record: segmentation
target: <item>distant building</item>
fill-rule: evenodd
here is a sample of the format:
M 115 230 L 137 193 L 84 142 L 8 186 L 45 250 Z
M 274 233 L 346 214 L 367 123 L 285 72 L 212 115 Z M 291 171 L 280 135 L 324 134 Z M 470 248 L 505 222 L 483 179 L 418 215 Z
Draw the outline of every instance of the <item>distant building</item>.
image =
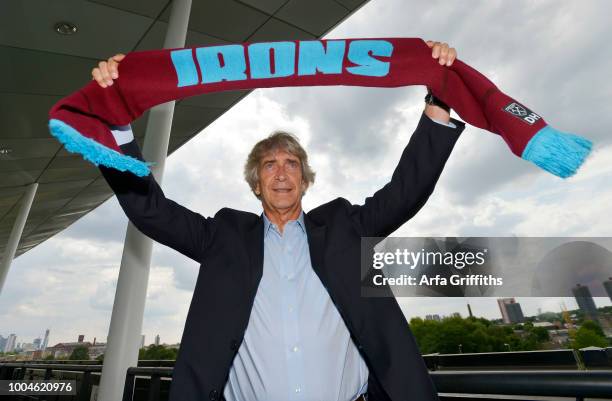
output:
M 524 317 L 521 307 L 519 303 L 512 303 L 506 305 L 506 309 L 509 315 L 510 323 L 514 324 L 523 322 L 525 320 Z
M 145 335 L 143 335 L 145 334 L 141 335 L 141 339 L 140 346 L 141 349 L 144 348 L 145 344 Z
M 438 314 L 428 314 L 427 316 L 426 314 L 425 320 L 440 321 L 442 320 Z
M 588 287 L 577 284 L 577 287 L 572 288 L 572 292 L 577 302 L 580 309 L 586 316 L 588 318 L 595 320 L 597 319 L 598 311 Z
M 33 343 L 22 343 L 20 347 L 21 351 L 24 352 L 32 352 L 38 349 L 37 348 Z
M 512 324 L 519 323 L 524 321 L 524 316 L 520 304 L 516 302 L 515 298 L 501 298 L 497 300 L 500 310 L 502 317 L 503 322 L 507 324 Z
M 92 355 L 92 346 L 94 351 L 97 351 L 97 347 L 105 346 L 105 344 L 93 344 L 89 342 L 84 342 L 84 335 L 78 335 L 78 341 L 76 342 L 59 343 L 51 347 L 47 347 L 46 355 L 52 354 L 55 358 L 66 358 L 71 355 L 75 348 L 79 347 L 83 347 L 87 348 L 91 359 Z
M 104 343 L 95 343 L 95 342 L 90 346 L 89 345 L 88 350 L 90 358 L 91 359 L 95 359 L 99 356 L 105 353 L 106 344 Z
M 567 329 L 560 329 L 558 330 L 549 330 L 549 337 L 551 342 L 559 345 L 567 343 L 569 340 L 569 334 Z
M 612 278 L 611 276 L 608 280 L 603 282 L 604 287 L 611 301 L 612 301 Z
M 471 308 L 470 304 L 467 304 L 468 313 L 469 317 L 473 317 L 472 309 Z
M 62 358 L 66 358 L 71 355 L 75 348 L 80 347 L 85 347 L 89 349 L 92 345 L 91 343 L 87 342 L 69 342 L 67 343 L 59 343 L 51 347 L 47 347 L 47 354 L 53 355 L 55 359 Z
M 34 345 L 36 350 L 39 350 L 41 347 L 42 340 L 41 338 L 37 338 L 33 340 L 33 345 Z
M 4 350 L 7 340 L 7 338 L 6 338 L 1 335 L 0 336 L 0 352 L 4 352 Z
M 47 348 L 49 340 L 49 336 L 50 330 L 48 329 L 46 329 L 45 334 L 43 341 L 41 345 L 41 350 L 43 350 L 43 351 Z
M 10 334 L 6 341 L 4 349 L 3 353 L 4 352 L 13 352 L 16 348 L 16 344 L 17 336 L 14 334 Z
M 555 324 L 550 322 L 544 321 L 540 322 L 534 322 L 532 323 L 534 328 L 540 327 L 549 330 L 557 329 L 559 327 Z
M 158 333 L 155 337 L 155 345 L 158 346 L 160 345 L 160 337 Z

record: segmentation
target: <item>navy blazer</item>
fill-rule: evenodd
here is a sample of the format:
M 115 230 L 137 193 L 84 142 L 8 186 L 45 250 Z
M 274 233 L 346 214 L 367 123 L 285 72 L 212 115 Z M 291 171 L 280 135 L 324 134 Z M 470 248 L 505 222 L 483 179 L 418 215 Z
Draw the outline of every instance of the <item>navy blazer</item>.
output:
M 423 114 L 389 182 L 361 205 L 353 205 L 344 198 L 338 198 L 304 214 L 312 266 L 331 297 L 369 369 L 368 394 L 370 401 L 434 401 L 438 397 L 414 338 L 396 300 L 388 289 L 388 297 L 361 297 L 361 237 L 386 237 L 417 213 L 431 194 L 457 139 L 465 124 L 455 119 L 456 129 L 435 123 Z M 166 198 L 153 176 L 141 177 L 100 166 L 101 170 L 131 222 L 144 234 L 201 263 L 194 294 L 190 306 L 173 375 L 169 401 L 223 400 L 223 392 L 233 360 L 243 339 L 263 269 L 263 218 L 256 214 L 225 208 L 218 211 L 214 217 L 204 217 Z M 143 159 L 136 141 L 122 146 L 125 153 Z

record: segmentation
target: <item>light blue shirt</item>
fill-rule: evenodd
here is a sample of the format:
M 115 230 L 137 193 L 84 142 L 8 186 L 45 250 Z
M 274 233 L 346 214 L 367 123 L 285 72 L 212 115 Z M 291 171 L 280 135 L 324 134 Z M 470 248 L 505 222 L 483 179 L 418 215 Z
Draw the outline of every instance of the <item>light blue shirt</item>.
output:
M 253 307 L 243 341 L 233 362 L 224 391 L 226 401 L 352 401 L 367 390 L 368 368 L 356 347 L 345 324 L 322 283 L 312 268 L 304 221 L 303 211 L 298 219 L 287 222 L 282 233 L 264 216 L 264 258 L 263 275 L 256 293 Z

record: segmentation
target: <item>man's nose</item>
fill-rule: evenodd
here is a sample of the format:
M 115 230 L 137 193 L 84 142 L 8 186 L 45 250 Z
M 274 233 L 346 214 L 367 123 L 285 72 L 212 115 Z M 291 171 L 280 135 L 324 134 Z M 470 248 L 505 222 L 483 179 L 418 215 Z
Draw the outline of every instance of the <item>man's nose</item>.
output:
M 277 167 L 276 172 L 276 179 L 280 180 L 284 180 L 286 179 L 286 175 L 285 166 L 283 165 L 281 165 Z

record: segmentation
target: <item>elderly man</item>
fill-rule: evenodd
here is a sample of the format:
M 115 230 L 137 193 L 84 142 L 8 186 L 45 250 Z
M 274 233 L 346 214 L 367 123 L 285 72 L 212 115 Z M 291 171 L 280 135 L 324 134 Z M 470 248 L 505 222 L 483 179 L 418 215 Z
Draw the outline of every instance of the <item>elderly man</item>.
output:
M 143 178 L 104 167 L 100 168 L 128 217 L 141 232 L 199 262 L 201 266 L 189 311 L 174 372 L 170 396 L 171 401 L 219 400 L 236 401 L 346 401 L 361 400 L 380 401 L 437 401 L 437 395 L 407 323 L 394 297 L 368 298 L 360 296 L 360 237 L 389 235 L 414 215 L 431 194 L 464 124 L 450 118 L 448 107 L 428 95 L 424 113 L 389 182 L 361 205 L 353 205 L 341 197 L 304 213 L 301 198 L 315 179 L 306 153 L 294 136 L 280 131 L 257 143 L 248 156 L 244 171 L 245 179 L 264 209 L 261 216 L 224 207 L 213 217 L 204 217 L 168 199 L 151 175 Z M 123 55 L 117 55 L 99 64 L 91 73 L 101 86 L 111 85 Z M 441 65 L 451 65 L 456 56 L 455 50 L 440 42 L 427 42 Z M 143 159 L 128 128 L 115 137 L 125 153 Z

